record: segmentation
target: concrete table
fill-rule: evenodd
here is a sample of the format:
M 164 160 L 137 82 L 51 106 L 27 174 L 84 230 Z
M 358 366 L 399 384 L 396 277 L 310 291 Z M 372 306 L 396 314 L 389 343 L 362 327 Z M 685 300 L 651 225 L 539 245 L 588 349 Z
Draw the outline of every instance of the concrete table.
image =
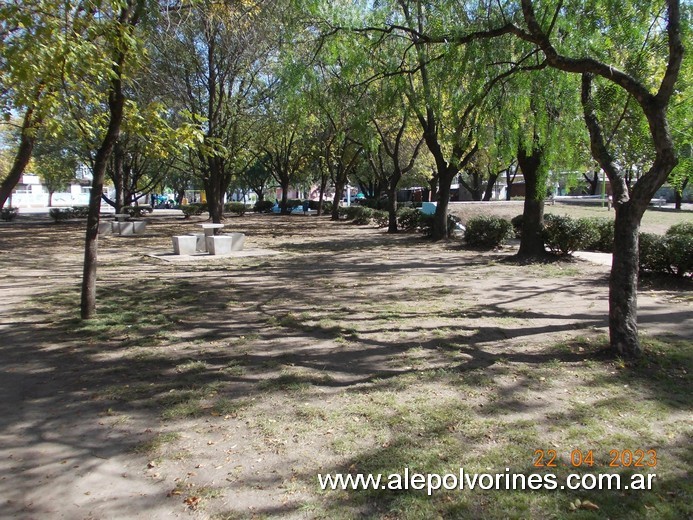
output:
M 215 234 L 215 230 L 220 229 L 224 227 L 224 224 L 218 223 L 219 224 L 211 223 L 202 223 L 204 224 L 199 224 L 203 229 L 205 236 L 212 236 Z
M 207 237 L 215 236 L 215 230 L 223 228 L 224 224 L 205 223 L 199 224 L 202 228 L 205 234 L 196 234 L 197 238 L 197 250 L 203 252 L 207 252 L 208 250 L 206 243 Z

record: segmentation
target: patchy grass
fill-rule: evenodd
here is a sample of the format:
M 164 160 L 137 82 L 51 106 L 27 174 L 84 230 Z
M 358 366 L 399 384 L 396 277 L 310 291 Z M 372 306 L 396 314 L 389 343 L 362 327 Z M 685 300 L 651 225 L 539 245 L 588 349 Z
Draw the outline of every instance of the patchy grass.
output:
M 691 518 L 690 464 L 692 343 L 663 334 L 644 339 L 645 357 L 629 364 L 606 353 L 603 316 L 596 310 L 606 295 L 605 268 L 576 262 L 521 266 L 500 262 L 504 253 L 489 255 L 425 241 L 411 235 L 388 236 L 381 232 L 318 221 L 327 230 L 306 240 L 281 219 L 253 217 L 267 226 L 253 238 L 289 237 L 311 256 L 281 255 L 265 261 L 202 267 L 148 263 L 157 275 L 132 273 L 124 280 L 119 261 L 103 267 L 108 280 L 99 292 L 99 318 L 81 323 L 75 316 L 76 289 L 69 289 L 31 303 L 55 320 L 42 326 L 55 340 L 31 351 L 48 368 L 65 365 L 67 392 L 76 399 L 84 395 L 106 410 L 102 418 L 146 457 L 156 458 L 157 469 L 182 496 L 214 518 L 379 518 L 384 519 L 451 518 Z M 514 475 L 555 474 L 559 483 L 572 473 L 657 474 L 652 490 L 460 490 L 387 489 L 320 491 L 316 475 L 330 473 L 398 475 L 404 473 L 459 475 L 461 467 L 468 474 Z M 657 450 L 657 467 L 609 466 L 613 451 Z M 651 290 L 672 313 L 690 304 L 684 294 L 675 300 L 655 287 Z M 556 467 L 536 467 L 537 452 L 555 455 Z M 378 245 L 372 255 L 356 254 L 364 236 Z M 572 466 L 574 456 L 591 452 L 595 464 Z M 583 509 L 586 500 L 601 509 Z M 180 433 L 150 433 L 170 429 Z

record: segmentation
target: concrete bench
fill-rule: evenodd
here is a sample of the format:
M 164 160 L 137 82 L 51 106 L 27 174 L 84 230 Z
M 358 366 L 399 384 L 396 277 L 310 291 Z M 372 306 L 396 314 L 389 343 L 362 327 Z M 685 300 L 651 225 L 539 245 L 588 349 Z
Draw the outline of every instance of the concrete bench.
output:
M 134 235 L 143 235 L 146 229 L 147 221 L 118 221 L 111 223 L 112 231 L 115 234 L 123 236 Z
M 174 254 L 179 255 L 192 255 L 196 253 L 197 238 L 192 235 L 183 235 L 179 236 L 173 236 L 172 239 L 173 244 Z
M 229 254 L 234 251 L 238 251 L 242 250 L 245 239 L 245 235 L 241 233 L 229 233 L 231 234 L 210 236 L 205 237 L 207 251 L 208 251 L 210 255 L 220 255 Z

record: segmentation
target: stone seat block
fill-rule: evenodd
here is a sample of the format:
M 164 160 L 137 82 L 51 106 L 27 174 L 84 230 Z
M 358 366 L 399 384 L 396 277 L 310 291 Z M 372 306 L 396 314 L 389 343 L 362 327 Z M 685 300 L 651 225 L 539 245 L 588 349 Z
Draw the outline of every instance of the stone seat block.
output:
M 112 222 L 108 221 L 106 222 L 99 222 L 98 234 L 101 236 L 106 236 L 111 234 L 113 230 L 112 226 Z
M 230 233 L 225 236 L 230 236 L 232 240 L 231 251 L 242 251 L 243 247 L 246 237 L 243 233 Z
M 231 236 L 227 235 L 218 235 L 214 236 L 206 236 L 206 245 L 210 255 L 222 255 L 231 253 L 232 249 L 232 244 L 233 240 Z
M 179 255 L 191 255 L 195 254 L 196 250 L 196 244 L 197 240 L 195 236 L 187 235 L 180 236 L 172 236 L 174 254 Z
M 112 227 L 113 233 L 119 235 L 124 236 L 133 235 L 134 231 L 134 222 L 113 222 Z
M 136 235 L 144 235 L 147 224 L 147 221 L 142 220 L 144 221 L 136 221 L 132 222 L 133 226 L 133 233 Z

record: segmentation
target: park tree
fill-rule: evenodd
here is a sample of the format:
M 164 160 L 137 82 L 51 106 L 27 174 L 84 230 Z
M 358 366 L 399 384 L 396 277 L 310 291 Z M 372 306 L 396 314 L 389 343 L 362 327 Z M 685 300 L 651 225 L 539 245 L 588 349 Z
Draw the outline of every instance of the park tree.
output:
M 388 32 L 405 31 L 422 44 L 450 45 L 455 44 L 467 46 L 470 41 L 498 39 L 511 35 L 534 46 L 531 56 L 540 54 L 546 67 L 581 76 L 581 99 L 584 120 L 590 136 L 590 149 L 593 157 L 608 176 L 612 187 L 616 215 L 613 259 L 609 295 L 609 325 L 611 346 L 619 354 L 628 357 L 640 356 L 642 350 L 638 339 L 637 316 L 638 232 L 642 216 L 654 194 L 665 181 L 677 163 L 677 152 L 671 135 L 667 111 L 675 93 L 684 53 L 683 42 L 690 27 L 688 10 L 684 11 L 683 23 L 680 0 L 657 0 L 635 3 L 630 0 L 616 0 L 606 3 L 519 0 L 494 8 L 492 4 L 484 5 L 488 13 L 481 25 L 470 28 L 460 23 L 442 24 L 433 29 L 410 25 L 406 27 L 390 23 L 382 29 Z M 595 101 L 600 89 L 615 86 L 628 94 L 647 122 L 648 140 L 652 147 L 647 165 L 635 183 L 628 185 L 629 172 L 616 162 L 614 150 L 617 143 L 607 141 L 603 125 L 604 114 Z
M 570 16 L 560 16 L 565 12 L 552 5 L 541 5 L 539 15 L 532 0 L 521 0 L 521 6 L 525 27 L 515 31 L 519 37 L 536 45 L 542 52 L 549 67 L 581 75 L 581 99 L 593 157 L 607 174 L 612 187 L 616 217 L 613 261 L 610 279 L 609 312 L 610 343 L 617 353 L 627 357 L 639 356 L 642 351 L 638 335 L 637 316 L 638 236 L 641 219 L 656 191 L 662 186 L 677 163 L 677 154 L 668 123 L 667 111 L 676 89 L 676 84 L 684 55 L 683 36 L 689 24 L 682 24 L 680 1 L 668 0 L 645 6 L 625 0 L 617 2 L 609 8 L 582 4 L 571 6 Z M 614 85 L 628 94 L 646 119 L 652 148 L 647 166 L 635 183 L 628 184 L 629 174 L 615 159 L 614 143 L 607 142 L 602 121 L 603 110 L 599 111 L 595 99 L 600 88 L 611 89 Z M 598 51 L 585 55 L 585 44 L 589 41 L 590 49 L 597 47 Z M 561 33 L 567 34 L 561 42 Z
M 15 127 L 18 137 L 14 150 L 11 166 L 0 183 L 0 209 L 4 206 L 30 161 L 39 131 L 52 114 L 57 104 L 56 93 L 60 84 L 61 63 L 75 59 L 75 54 L 67 41 L 63 25 L 75 12 L 76 6 L 50 0 L 25 0 L 21 2 L 4 2 L 0 5 L 0 108 L 3 124 Z
M 181 107 L 191 122 L 198 127 L 204 138 L 186 157 L 187 166 L 202 182 L 205 188 L 210 216 L 215 223 L 223 219 L 223 201 L 233 177 L 238 174 L 239 156 L 248 145 L 251 136 L 255 135 L 252 126 L 257 120 L 254 113 L 266 84 L 258 78 L 265 73 L 266 61 L 275 44 L 272 31 L 266 30 L 272 16 L 272 2 L 254 2 L 220 3 L 209 0 L 195 3 L 178 13 L 169 24 L 160 28 L 152 42 L 153 72 L 157 78 L 157 83 L 165 92 L 172 107 Z
M 414 169 L 415 165 L 423 144 L 423 137 L 411 123 L 412 114 L 405 96 L 400 92 L 384 89 L 380 91 L 385 95 L 380 96 L 380 103 L 384 103 L 387 108 L 382 107 L 370 121 L 376 130 L 378 136 L 376 148 L 368 150 L 368 161 L 372 170 L 382 181 L 386 188 L 388 208 L 388 232 L 393 233 L 398 232 L 397 211 L 397 191 L 403 177 Z

